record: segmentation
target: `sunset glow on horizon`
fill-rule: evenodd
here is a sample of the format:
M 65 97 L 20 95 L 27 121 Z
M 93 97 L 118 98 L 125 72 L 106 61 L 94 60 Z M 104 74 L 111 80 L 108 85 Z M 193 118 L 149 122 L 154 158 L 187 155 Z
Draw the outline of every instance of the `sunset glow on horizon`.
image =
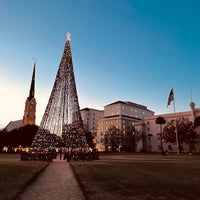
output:
M 152 0 L 120 0 L 114 3 L 114 0 L 86 1 L 79 0 L 75 2 L 71 0 L 67 1 L 62 0 L 58 2 L 45 0 L 41 1 L 31 1 L 20 0 L 16 2 L 9 0 L 2 0 L 0 4 L 0 19 L 1 31 L 0 42 L 1 46 L 0 51 L 0 125 L 5 126 L 11 121 L 22 119 L 24 112 L 25 102 L 29 92 L 34 61 L 33 57 L 36 57 L 36 74 L 35 97 L 37 102 L 36 111 L 36 123 L 39 125 L 47 104 L 54 82 L 65 44 L 67 31 L 71 33 L 71 45 L 73 64 L 80 107 L 86 107 L 103 110 L 104 106 L 118 100 L 134 102 L 143 105 L 157 114 L 174 112 L 172 106 L 166 107 L 168 95 L 173 86 L 177 112 L 188 111 L 191 98 L 195 102 L 196 107 L 200 107 L 200 87 L 198 83 L 200 70 L 199 65 L 200 42 L 199 38 L 200 30 L 200 17 L 199 12 L 200 2 L 194 0 L 177 2 L 170 0 L 166 1 Z M 190 88 L 193 93 L 191 97 Z

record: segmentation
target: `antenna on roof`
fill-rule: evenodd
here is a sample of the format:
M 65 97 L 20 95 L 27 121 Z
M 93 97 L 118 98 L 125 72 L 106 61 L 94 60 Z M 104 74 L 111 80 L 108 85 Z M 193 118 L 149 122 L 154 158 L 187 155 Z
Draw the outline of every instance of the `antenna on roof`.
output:
M 191 102 L 193 102 L 192 93 L 191 87 L 190 89 L 190 94 Z

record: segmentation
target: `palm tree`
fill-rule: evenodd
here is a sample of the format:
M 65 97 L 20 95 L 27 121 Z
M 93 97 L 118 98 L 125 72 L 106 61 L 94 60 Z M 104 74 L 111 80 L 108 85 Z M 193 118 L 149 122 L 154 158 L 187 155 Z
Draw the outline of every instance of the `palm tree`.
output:
M 160 135 L 161 149 L 161 153 L 163 154 L 164 153 L 163 148 L 163 143 L 162 138 L 163 140 L 162 129 L 162 125 L 166 123 L 166 120 L 162 117 L 157 117 L 155 122 L 157 122 L 155 123 L 160 125 Z

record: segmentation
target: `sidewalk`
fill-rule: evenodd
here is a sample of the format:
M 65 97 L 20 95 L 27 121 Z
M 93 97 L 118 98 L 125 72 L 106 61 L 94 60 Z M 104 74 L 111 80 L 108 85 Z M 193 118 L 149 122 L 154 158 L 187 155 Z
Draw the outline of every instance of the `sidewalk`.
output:
M 85 199 L 79 186 L 72 170 L 69 164 L 65 161 L 56 159 L 53 163 L 52 161 L 47 167 L 30 186 L 27 187 L 22 194 L 17 197 L 16 200 L 85 200 Z

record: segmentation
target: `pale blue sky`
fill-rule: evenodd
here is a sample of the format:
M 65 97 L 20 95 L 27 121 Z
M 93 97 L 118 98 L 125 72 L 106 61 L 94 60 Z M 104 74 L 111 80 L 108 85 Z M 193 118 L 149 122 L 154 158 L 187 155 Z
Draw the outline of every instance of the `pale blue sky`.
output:
M 37 125 L 41 121 L 55 78 L 66 40 L 66 33 L 71 31 L 71 46 L 80 108 L 88 107 L 102 109 L 104 105 L 120 100 L 130 101 L 147 106 L 151 110 L 158 114 L 174 112 L 172 106 L 166 108 L 167 99 L 171 88 L 173 85 L 177 112 L 188 111 L 191 99 L 190 92 L 191 87 L 196 107 L 200 107 L 200 85 L 198 84 L 200 71 L 199 65 L 200 61 L 200 1 L 196 0 L 58 0 L 16 0 L 0 0 L 0 124 L 6 125 L 10 120 L 22 119 L 25 101 L 29 93 L 30 84 L 35 56 L 37 61 L 36 72 L 36 91 L 35 95 L 37 102 Z

